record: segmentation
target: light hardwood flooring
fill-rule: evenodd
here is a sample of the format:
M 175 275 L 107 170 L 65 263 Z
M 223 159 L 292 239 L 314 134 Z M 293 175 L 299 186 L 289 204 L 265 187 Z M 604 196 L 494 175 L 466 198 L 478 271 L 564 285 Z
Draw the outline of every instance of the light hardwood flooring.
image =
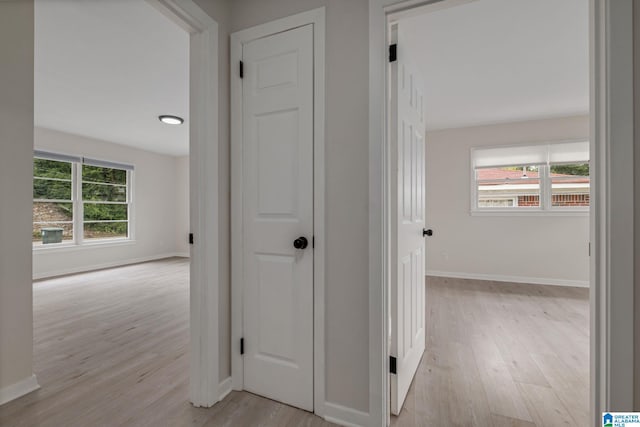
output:
M 521 426 L 589 426 L 589 314 L 588 289 L 428 277 L 427 282 L 427 337 L 426 350 L 400 416 L 392 418 L 392 426 Z
M 332 426 L 314 415 L 248 393 L 232 392 L 226 399 L 210 409 L 194 408 L 188 402 L 188 262 L 183 259 L 172 259 L 36 282 L 34 286 L 34 367 L 42 389 L 0 407 L 0 426 L 83 426 Z M 392 419 L 393 426 L 586 426 L 588 386 L 588 297 L 586 289 L 579 289 L 430 278 L 427 282 L 427 349 L 401 415 Z
M 0 407 L 0 426 L 59 427 L 135 426 L 303 426 L 316 427 L 332 425 L 312 414 L 247 393 L 232 392 L 224 401 L 209 409 L 192 407 L 188 402 L 188 314 L 188 260 L 176 258 L 36 282 L 34 286 L 34 369 L 42 389 Z

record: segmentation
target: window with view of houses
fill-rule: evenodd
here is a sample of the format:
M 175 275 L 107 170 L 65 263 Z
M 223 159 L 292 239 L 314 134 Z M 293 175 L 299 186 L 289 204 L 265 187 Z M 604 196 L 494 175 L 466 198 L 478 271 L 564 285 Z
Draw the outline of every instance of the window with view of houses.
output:
M 33 163 L 33 247 L 68 245 L 80 245 L 84 243 L 126 239 L 131 238 L 131 214 L 132 204 L 131 183 L 134 166 L 42 151 L 36 151 Z
M 482 148 L 472 149 L 471 155 L 473 180 L 472 187 L 472 211 L 481 212 L 502 211 L 509 212 L 524 211 L 575 212 L 589 210 L 590 199 L 589 144 L 583 141 L 578 142 L 567 142 Z

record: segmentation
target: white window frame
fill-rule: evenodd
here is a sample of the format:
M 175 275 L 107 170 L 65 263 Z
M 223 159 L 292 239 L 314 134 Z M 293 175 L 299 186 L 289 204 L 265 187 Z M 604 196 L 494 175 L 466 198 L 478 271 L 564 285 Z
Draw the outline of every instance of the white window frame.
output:
M 574 162 L 535 162 L 526 166 L 537 166 L 539 175 L 540 189 L 539 195 L 540 205 L 537 207 L 524 207 L 520 206 L 506 207 L 478 207 L 478 183 L 476 175 L 475 154 L 477 150 L 496 148 L 513 148 L 550 145 L 562 143 L 583 142 L 585 139 L 572 140 L 548 142 L 539 142 L 511 145 L 507 145 L 472 147 L 470 150 L 470 171 L 469 175 L 470 181 L 470 216 L 572 216 L 589 216 L 590 207 L 578 207 L 552 206 L 552 182 L 550 174 L 551 165 L 574 163 Z M 481 168 L 503 167 L 501 165 L 491 166 L 488 165 Z M 575 163 L 582 163 L 582 160 L 576 160 Z M 515 164 L 511 166 L 525 166 Z
M 106 222 L 127 222 L 127 237 L 104 238 L 87 240 L 85 244 L 84 225 L 88 222 L 84 220 L 84 203 L 102 204 L 99 202 L 82 200 L 82 168 L 84 164 L 78 166 L 78 187 L 79 213 L 80 211 L 79 224 L 81 232 L 79 235 L 79 244 L 82 245 L 103 244 L 113 242 L 119 242 L 132 240 L 132 231 L 133 227 L 132 220 L 132 206 L 133 202 L 132 193 L 132 187 L 131 183 L 133 175 L 133 169 L 125 169 L 126 173 L 126 202 L 114 203 L 113 204 L 127 204 L 127 220 L 111 221 L 107 220 L 101 221 L 88 221 L 89 223 Z M 115 169 L 120 169 L 116 167 L 106 166 Z M 105 205 L 110 203 L 101 203 Z
M 133 165 L 93 159 L 44 151 L 35 151 L 33 158 L 67 162 L 71 164 L 71 201 L 73 208 L 73 240 L 54 244 L 33 246 L 33 251 L 44 251 L 76 247 L 83 247 L 99 245 L 120 244 L 134 241 L 134 232 L 135 228 L 134 217 L 134 182 L 135 169 Z M 83 182 L 82 171 L 84 165 L 92 166 L 92 162 L 99 162 L 95 166 L 125 170 L 126 174 L 127 236 L 123 237 L 84 240 L 84 201 L 82 195 L 82 186 Z
M 33 203 L 70 203 L 72 206 L 72 233 L 73 239 L 54 244 L 43 245 L 37 246 L 33 246 L 34 251 L 46 248 L 57 247 L 55 248 L 75 246 L 77 237 L 76 228 L 76 223 L 78 216 L 76 199 L 77 200 L 76 186 L 77 180 L 77 162 L 70 159 L 57 159 L 40 156 L 34 154 L 33 159 L 51 160 L 54 161 L 69 163 L 71 167 L 71 174 L 70 178 L 71 184 L 71 199 L 67 201 L 67 200 L 41 199 L 37 199 L 32 196 Z M 32 227 L 36 222 L 32 220 Z M 34 175 L 34 182 L 36 178 Z M 33 190 L 33 183 L 32 185 L 32 192 Z

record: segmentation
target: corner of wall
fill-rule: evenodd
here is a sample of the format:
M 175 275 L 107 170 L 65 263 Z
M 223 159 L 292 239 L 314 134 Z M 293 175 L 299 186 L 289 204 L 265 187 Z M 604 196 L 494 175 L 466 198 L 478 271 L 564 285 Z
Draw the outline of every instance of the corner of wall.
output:
M 33 336 L 31 271 L 32 265 L 30 237 L 31 233 L 32 186 L 34 63 L 34 4 L 32 0 L 0 2 L 0 89 L 2 108 L 0 116 L 0 198 L 6 202 L 0 203 L 0 295 L 0 400 L 12 399 L 30 390 L 36 383 L 32 368 Z
M 35 375 L 31 375 L 23 380 L 13 384 L 0 388 L 0 405 L 2 405 L 39 389 L 41 387 L 38 383 Z

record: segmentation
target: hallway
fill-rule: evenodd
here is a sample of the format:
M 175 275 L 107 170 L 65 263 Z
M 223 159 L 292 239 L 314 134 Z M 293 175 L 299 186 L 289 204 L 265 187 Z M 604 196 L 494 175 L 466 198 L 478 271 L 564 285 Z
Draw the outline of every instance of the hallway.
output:
M 0 407 L 1 426 L 244 426 L 328 426 L 333 425 L 312 414 L 244 392 L 233 392 L 212 409 L 194 408 L 188 402 L 188 259 L 170 259 L 35 282 L 34 286 L 35 368 L 42 389 Z M 588 425 L 588 289 L 473 281 L 430 277 L 427 281 L 427 348 L 400 417 L 392 417 L 392 426 L 581 426 Z

